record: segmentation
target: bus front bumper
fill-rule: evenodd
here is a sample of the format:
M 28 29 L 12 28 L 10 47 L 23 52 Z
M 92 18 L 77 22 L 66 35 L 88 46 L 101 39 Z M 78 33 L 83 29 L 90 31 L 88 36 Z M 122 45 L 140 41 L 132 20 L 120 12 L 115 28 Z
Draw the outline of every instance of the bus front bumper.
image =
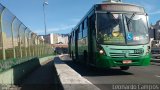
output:
M 150 57 L 151 57 L 149 53 L 148 55 L 134 58 L 110 58 L 112 57 L 101 55 L 103 56 L 98 56 L 97 60 L 96 61 L 96 66 L 102 68 L 118 67 L 121 66 L 146 66 L 150 65 Z M 123 60 L 130 60 L 133 62 L 128 64 L 123 64 Z

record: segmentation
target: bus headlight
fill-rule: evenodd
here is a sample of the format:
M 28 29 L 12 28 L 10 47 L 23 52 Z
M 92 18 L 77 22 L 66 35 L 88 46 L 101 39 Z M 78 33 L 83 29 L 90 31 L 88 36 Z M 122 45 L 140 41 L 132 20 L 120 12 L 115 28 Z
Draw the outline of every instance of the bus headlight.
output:
M 102 49 L 100 51 L 99 49 L 99 54 L 102 55 L 106 55 L 105 51 Z
M 100 54 L 104 54 L 104 51 L 102 50 L 99 51 Z
M 106 55 L 106 53 L 103 47 L 99 45 L 97 47 L 97 52 L 101 55 Z

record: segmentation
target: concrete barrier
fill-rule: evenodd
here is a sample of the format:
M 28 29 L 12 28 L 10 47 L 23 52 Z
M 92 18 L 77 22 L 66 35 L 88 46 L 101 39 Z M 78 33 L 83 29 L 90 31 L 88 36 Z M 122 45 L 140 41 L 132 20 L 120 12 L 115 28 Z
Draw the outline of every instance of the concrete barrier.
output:
M 3 85 L 16 85 L 22 82 L 22 79 L 25 77 L 35 69 L 40 66 L 43 65 L 41 64 L 47 60 L 52 59 L 55 57 L 53 56 L 49 56 L 47 57 L 37 59 L 39 58 L 35 58 L 26 62 L 20 64 L 15 66 L 14 67 L 9 69 L 5 71 L 0 73 L 0 84 Z
M 100 90 L 99 88 L 94 85 L 89 81 L 81 76 L 80 74 L 73 70 L 73 69 L 63 62 L 58 58 L 56 58 L 55 60 L 54 58 L 55 67 L 59 78 L 62 85 L 64 89 L 65 90 Z

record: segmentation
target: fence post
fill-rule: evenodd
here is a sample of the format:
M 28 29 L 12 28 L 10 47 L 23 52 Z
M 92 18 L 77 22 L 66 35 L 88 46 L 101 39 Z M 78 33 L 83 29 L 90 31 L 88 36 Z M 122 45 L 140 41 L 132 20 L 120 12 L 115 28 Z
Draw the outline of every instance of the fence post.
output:
M 15 49 L 14 38 L 14 32 L 13 23 L 16 18 L 15 15 L 12 21 L 11 27 L 12 39 L 13 49 L 13 53 L 15 59 L 16 57 Z
M 41 50 L 41 56 L 43 56 L 43 52 L 42 54 L 43 51 L 43 47 L 42 49 L 43 45 L 42 42 L 43 44 L 43 40 L 41 38 L 41 46 L 40 44 Z
M 0 16 L 1 22 L 0 21 L 1 29 L 2 41 L 2 50 L 3 56 L 3 60 L 6 60 L 6 55 L 4 45 L 5 42 L 4 38 L 4 34 L 3 30 L 2 26 L 3 28 L 2 23 L 2 15 L 6 8 L 4 7 Z
M 35 42 L 35 55 L 37 58 L 37 37 L 36 33 L 34 38 Z
M 31 32 L 30 30 L 28 34 L 29 38 L 28 36 L 28 42 L 29 54 L 30 58 L 32 56 L 31 53 L 30 47 L 31 43 L 30 45 L 31 41 Z
M 21 37 L 20 32 L 20 28 L 22 24 L 23 23 L 21 23 L 18 30 L 19 41 L 18 45 L 19 44 L 20 56 L 22 59 L 22 55 L 21 42 Z
M 34 51 L 35 49 L 34 46 L 35 48 L 34 41 L 35 43 L 34 38 L 34 34 L 32 32 L 32 54 L 34 58 Z
M 38 47 L 37 45 L 38 49 L 37 47 L 38 56 L 39 58 L 39 36 L 37 34 L 37 43 Z
M 27 45 L 28 43 L 26 39 L 26 36 L 27 26 L 24 31 L 25 31 L 24 36 L 24 45 L 25 55 L 27 58 Z
M 36 39 L 37 44 L 36 46 L 37 58 L 39 56 L 38 51 L 38 36 L 37 34 Z
M 42 45 L 42 49 L 43 53 L 42 51 L 43 57 L 45 53 L 44 45 L 44 41 L 43 39 Z

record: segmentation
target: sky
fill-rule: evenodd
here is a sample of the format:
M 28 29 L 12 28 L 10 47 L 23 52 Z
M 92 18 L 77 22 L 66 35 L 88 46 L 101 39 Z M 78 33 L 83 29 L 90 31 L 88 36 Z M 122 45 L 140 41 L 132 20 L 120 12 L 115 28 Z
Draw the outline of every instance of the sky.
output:
M 47 30 L 47 34 L 52 33 L 58 33 L 63 34 L 70 33 L 71 29 L 75 26 L 92 6 L 97 3 L 100 3 L 105 0 L 46 0 L 48 1 L 48 5 L 45 6 L 46 20 Z M 0 0 L 0 3 L 6 7 L 17 17 L 24 23 L 24 25 L 28 27 L 32 31 L 38 34 L 39 35 L 43 35 L 45 32 L 44 25 L 43 6 L 43 1 L 45 0 Z M 155 24 L 156 22 L 156 21 L 160 20 L 160 0 L 121 0 L 124 2 L 139 5 L 143 6 L 146 10 L 149 16 L 149 23 L 151 24 Z

